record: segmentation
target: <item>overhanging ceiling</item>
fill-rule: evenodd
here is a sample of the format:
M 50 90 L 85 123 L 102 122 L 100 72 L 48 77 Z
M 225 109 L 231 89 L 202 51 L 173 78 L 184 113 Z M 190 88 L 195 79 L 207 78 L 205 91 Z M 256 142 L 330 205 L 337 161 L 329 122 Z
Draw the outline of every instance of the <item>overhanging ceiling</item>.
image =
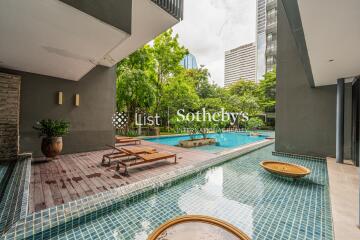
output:
M 72 80 L 78 80 L 93 68 L 110 50 L 130 36 L 122 31 L 102 22 L 66 4 L 56 0 L 0 0 L 0 66 L 2 67 L 46 75 Z
M 149 0 L 133 0 L 132 11 L 132 25 L 131 36 L 124 41 L 109 52 L 104 60 L 99 63 L 102 65 L 107 66 L 111 66 L 115 64 L 120 60 L 126 57 L 130 54 L 150 41 L 163 32 L 175 25 L 180 20 L 178 20 L 161 8 L 153 2 Z
M 356 76 L 360 74 L 360 28 L 359 24 L 360 14 L 360 0 L 352 0 L 298 0 L 299 9 L 305 38 L 307 48 L 315 86 L 319 86 L 335 84 L 338 78 L 346 78 Z
M 58 0 L 0 0 L 0 67 L 24 71 L 71 80 L 79 80 L 93 68 L 97 65 L 112 66 L 178 22 L 178 20 L 150 0 L 132 0 L 131 35 L 124 31 L 102 21 Z

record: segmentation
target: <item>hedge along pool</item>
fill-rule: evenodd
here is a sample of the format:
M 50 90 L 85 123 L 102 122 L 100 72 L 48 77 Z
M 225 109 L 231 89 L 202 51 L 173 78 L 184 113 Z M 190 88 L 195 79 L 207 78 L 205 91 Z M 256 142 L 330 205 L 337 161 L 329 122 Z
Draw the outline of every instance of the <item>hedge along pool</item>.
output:
M 223 133 L 211 133 L 206 137 L 212 138 L 216 138 L 217 143 L 213 145 L 202 146 L 194 148 L 195 149 L 207 151 L 214 153 L 238 147 L 247 144 L 263 140 L 267 137 L 266 135 L 250 136 L 246 133 L 230 132 Z M 191 136 L 187 135 L 182 136 L 172 136 L 166 137 L 150 138 L 144 139 L 144 140 L 156 143 L 174 146 L 178 145 L 180 140 L 189 140 Z M 196 135 L 196 138 L 201 138 L 203 135 Z

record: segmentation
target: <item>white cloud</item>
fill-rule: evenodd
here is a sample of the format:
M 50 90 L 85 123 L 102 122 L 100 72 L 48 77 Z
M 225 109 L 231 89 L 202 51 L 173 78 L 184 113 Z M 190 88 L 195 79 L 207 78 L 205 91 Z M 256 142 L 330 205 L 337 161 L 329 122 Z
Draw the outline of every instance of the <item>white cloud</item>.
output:
M 256 5 L 256 0 L 184 0 L 184 20 L 174 27 L 174 32 L 179 34 L 179 42 L 189 49 L 190 52 L 195 55 L 199 64 L 205 65 L 209 70 L 212 76 L 212 80 L 215 81 L 218 85 L 223 86 L 224 78 L 224 53 L 225 51 L 239 46 L 248 43 L 255 41 Z

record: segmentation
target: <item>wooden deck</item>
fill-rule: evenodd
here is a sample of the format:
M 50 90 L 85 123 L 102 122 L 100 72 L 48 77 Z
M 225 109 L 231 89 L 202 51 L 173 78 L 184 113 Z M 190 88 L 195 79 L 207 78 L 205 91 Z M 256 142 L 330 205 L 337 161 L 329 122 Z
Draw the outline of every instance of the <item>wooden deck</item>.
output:
M 176 165 L 172 159 L 151 163 L 146 165 L 136 166 L 129 168 L 129 172 L 130 176 L 125 176 L 118 174 L 115 170 L 115 164 L 108 166 L 101 166 L 101 162 L 103 154 L 112 152 L 108 150 L 62 155 L 49 162 L 34 162 L 32 165 L 32 170 L 30 186 L 29 207 L 29 212 L 34 212 L 57 205 L 72 201 L 80 198 L 122 186 L 164 173 L 164 172 L 190 165 L 195 161 L 204 161 L 216 156 L 215 154 L 194 150 L 190 150 L 143 141 L 141 145 L 151 146 L 155 148 L 159 151 L 165 151 L 177 154 L 178 163 Z

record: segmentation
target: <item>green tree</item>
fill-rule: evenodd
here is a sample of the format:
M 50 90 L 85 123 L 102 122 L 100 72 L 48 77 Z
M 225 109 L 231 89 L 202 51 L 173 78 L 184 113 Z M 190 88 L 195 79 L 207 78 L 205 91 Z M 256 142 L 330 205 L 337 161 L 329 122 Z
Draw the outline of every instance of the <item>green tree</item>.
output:
M 264 75 L 264 79 L 258 85 L 252 81 L 241 80 L 233 84 L 228 88 L 222 88 L 209 81 L 210 77 L 209 71 L 206 67 L 202 66 L 198 69 L 184 69 L 179 63 L 189 51 L 178 43 L 178 35 L 174 35 L 172 30 L 168 30 L 154 39 L 153 45 L 146 45 L 118 63 L 117 68 L 117 107 L 118 111 L 126 111 L 129 115 L 129 119 L 132 124 L 135 112 L 140 112 L 153 114 L 158 113 L 163 119 L 174 119 L 178 109 L 183 109 L 187 112 L 194 112 L 204 108 L 211 113 L 221 111 L 222 108 L 229 112 L 244 112 L 251 116 L 255 116 L 261 113 L 274 111 L 275 103 L 276 70 L 269 72 Z M 179 125 L 170 120 L 173 126 Z M 221 127 L 220 125 L 215 125 L 215 129 Z M 164 126 L 167 121 L 162 121 Z M 245 124 L 239 121 L 239 125 Z M 227 125 L 230 123 L 223 123 Z
M 184 68 L 180 65 L 180 62 L 188 52 L 186 48 L 180 45 L 178 41 L 178 35 L 173 36 L 173 31 L 170 29 L 160 35 L 154 39 L 153 48 L 152 50 L 155 62 L 156 81 L 157 97 L 156 110 L 159 110 L 164 87 L 167 83 L 169 79 L 179 74 Z
M 216 94 L 216 90 L 217 86 L 214 84 L 209 82 L 210 74 L 207 69 L 203 66 L 202 66 L 198 69 L 192 69 L 186 70 L 186 77 L 190 80 L 188 81 L 193 81 L 196 91 L 200 98 L 211 98 L 215 96 Z
M 260 104 L 266 113 L 267 112 L 273 112 L 275 111 L 276 97 L 276 69 L 272 70 L 272 71 L 268 72 L 264 75 L 264 79 L 259 83 L 259 88 Z
M 260 98 L 259 85 L 252 81 L 244 80 L 240 80 L 232 85 L 228 89 L 230 96 L 227 100 L 227 108 L 231 111 L 241 111 L 246 113 L 250 116 L 255 116 L 261 113 L 262 111 L 260 103 Z
M 230 85 L 229 90 L 230 94 L 233 95 L 243 96 L 246 95 L 257 96 L 258 90 L 258 86 L 255 82 L 247 80 L 240 79 L 240 80 Z
M 169 111 L 171 115 L 175 115 L 178 109 L 183 109 L 187 112 L 189 111 L 193 111 L 199 108 L 199 104 L 200 100 L 195 90 L 193 83 L 187 80 L 183 74 L 178 74 L 177 76 L 172 78 L 168 80 L 168 83 L 164 86 L 163 91 L 163 96 L 161 100 L 161 109 L 163 113 L 163 117 L 167 116 L 167 112 Z
M 229 94 L 225 100 L 224 98 L 224 105 L 226 110 L 232 112 L 242 112 L 246 113 L 250 116 L 254 116 L 262 112 L 259 104 L 259 100 L 258 97 L 251 94 L 239 95 L 235 95 Z
M 204 108 L 209 112 L 217 112 L 222 110 L 220 109 L 224 107 L 224 105 L 221 98 L 202 98 L 204 99 L 200 99 L 200 108 Z
M 154 105 L 156 98 L 156 90 L 154 82 L 155 73 L 154 70 L 154 62 L 151 53 L 151 48 L 147 45 L 132 54 L 127 58 L 117 64 L 117 79 L 116 83 L 117 95 L 117 111 L 125 111 L 128 113 L 128 117 L 130 124 L 134 122 L 134 116 L 136 111 L 147 111 Z
M 246 128 L 249 130 L 255 130 L 260 128 L 264 126 L 265 125 L 262 119 L 261 119 L 257 117 L 252 117 L 254 118 L 250 118 L 246 125 Z

